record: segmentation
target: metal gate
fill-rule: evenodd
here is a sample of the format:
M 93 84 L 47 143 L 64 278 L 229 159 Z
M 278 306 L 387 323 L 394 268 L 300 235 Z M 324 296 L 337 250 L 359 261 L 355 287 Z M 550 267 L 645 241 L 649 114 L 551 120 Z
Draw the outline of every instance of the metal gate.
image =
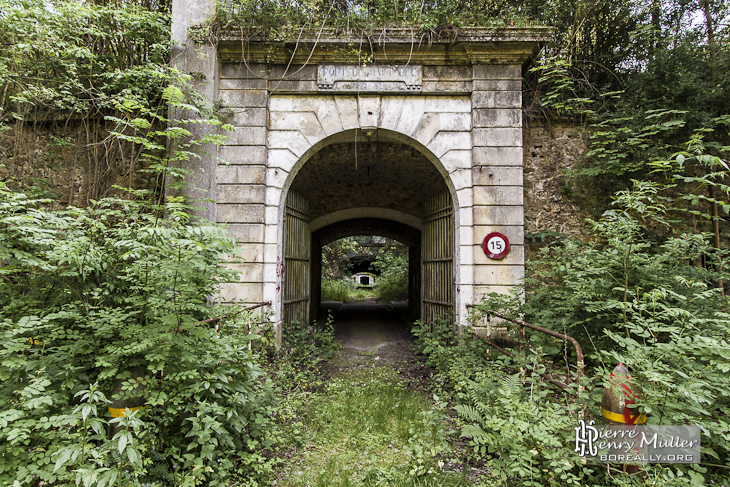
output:
M 290 191 L 287 197 L 284 230 L 284 267 L 282 297 L 283 303 L 283 323 L 288 324 L 294 322 L 303 322 L 309 318 L 311 240 L 310 223 L 307 200 L 300 195 Z
M 454 305 L 454 280 L 453 276 L 454 256 L 454 215 L 452 201 L 449 193 L 445 192 L 426 201 L 422 243 L 422 301 L 421 316 L 424 323 L 431 323 L 435 320 L 442 319 L 452 320 Z

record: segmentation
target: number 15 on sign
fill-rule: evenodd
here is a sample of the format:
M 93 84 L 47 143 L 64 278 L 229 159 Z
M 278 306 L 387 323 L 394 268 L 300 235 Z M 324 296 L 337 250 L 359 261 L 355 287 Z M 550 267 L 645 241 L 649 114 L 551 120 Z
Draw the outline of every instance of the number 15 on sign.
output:
M 492 232 L 485 237 L 482 245 L 484 253 L 491 259 L 499 260 L 506 256 L 510 247 L 509 242 L 506 236 L 497 232 Z

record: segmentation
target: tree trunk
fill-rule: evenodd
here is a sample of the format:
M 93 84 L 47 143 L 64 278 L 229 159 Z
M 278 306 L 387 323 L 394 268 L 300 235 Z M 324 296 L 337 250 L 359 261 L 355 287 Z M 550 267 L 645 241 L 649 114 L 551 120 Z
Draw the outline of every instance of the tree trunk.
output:
M 706 20 L 708 47 L 710 51 L 712 93 L 717 89 L 717 53 L 715 41 L 713 22 L 709 0 L 702 0 L 701 4 Z M 713 231 L 714 237 L 714 246 L 717 250 L 719 270 L 722 270 L 720 252 L 721 248 L 719 224 L 719 215 L 718 206 L 715 197 L 716 193 L 714 187 L 710 187 L 710 196 L 712 203 Z M 721 291 L 723 298 L 725 294 L 723 280 L 719 279 L 717 284 Z M 715 108 L 714 99 L 711 98 L 710 108 L 714 115 Z

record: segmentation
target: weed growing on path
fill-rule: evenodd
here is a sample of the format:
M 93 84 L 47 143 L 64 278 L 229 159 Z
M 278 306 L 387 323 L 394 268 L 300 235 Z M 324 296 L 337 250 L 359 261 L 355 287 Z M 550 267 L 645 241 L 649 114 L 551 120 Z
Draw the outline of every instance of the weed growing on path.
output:
M 304 429 L 304 441 L 294 460 L 280 476 L 276 485 L 289 486 L 416 486 L 425 485 L 456 486 L 467 485 L 464 474 L 444 471 L 442 457 L 451 450 L 447 439 L 455 432 L 446 430 L 446 418 L 442 403 L 434 406 L 422 393 L 408 390 L 394 370 L 384 367 L 372 368 L 360 368 L 332 379 L 319 393 L 308 395 L 304 402 L 301 397 L 296 399 Z M 294 430 L 300 426 L 294 423 Z
M 331 314 L 325 322 L 312 325 L 308 324 L 293 323 L 285 326 L 282 346 L 280 350 L 270 351 L 271 360 L 270 369 L 274 374 L 277 385 L 284 391 L 311 390 L 318 388 L 321 384 L 319 365 L 321 361 L 331 358 L 340 345 L 335 341 L 333 320 Z

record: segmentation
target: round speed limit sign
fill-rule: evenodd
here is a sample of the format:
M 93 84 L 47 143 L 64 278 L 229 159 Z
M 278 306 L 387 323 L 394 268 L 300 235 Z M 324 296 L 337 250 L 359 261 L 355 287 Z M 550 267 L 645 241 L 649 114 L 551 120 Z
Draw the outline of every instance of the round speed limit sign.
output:
M 510 247 L 509 242 L 506 236 L 497 232 L 492 232 L 485 237 L 483 243 L 483 251 L 489 258 L 499 260 L 506 256 Z

